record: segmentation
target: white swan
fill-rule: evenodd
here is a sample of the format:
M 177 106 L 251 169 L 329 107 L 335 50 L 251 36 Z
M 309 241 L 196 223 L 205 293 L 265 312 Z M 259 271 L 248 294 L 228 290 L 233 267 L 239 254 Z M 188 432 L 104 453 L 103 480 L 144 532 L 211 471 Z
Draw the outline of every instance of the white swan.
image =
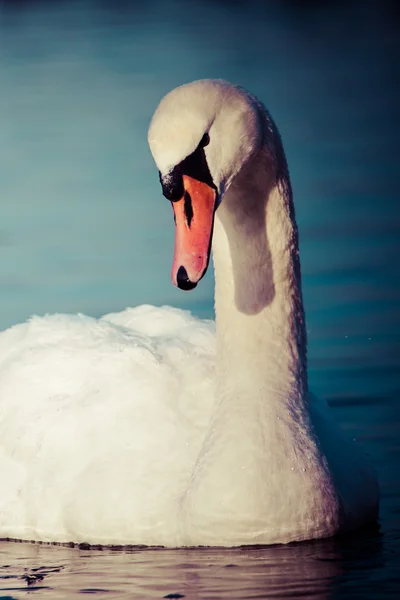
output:
M 0 334 L 0 538 L 175 546 L 265 544 L 323 537 L 361 526 L 377 517 L 378 489 L 374 474 L 355 444 L 346 439 L 332 420 L 327 406 L 307 392 L 306 341 L 296 229 L 288 170 L 278 131 L 263 106 L 247 92 L 222 81 L 204 80 L 176 88 L 161 101 L 149 128 L 149 144 L 158 167 L 164 194 L 172 200 L 177 225 L 172 281 L 185 290 L 195 286 L 206 271 L 212 241 L 216 278 L 216 337 L 213 323 L 198 320 L 181 310 L 143 306 L 96 320 L 81 315 L 37 317 Z

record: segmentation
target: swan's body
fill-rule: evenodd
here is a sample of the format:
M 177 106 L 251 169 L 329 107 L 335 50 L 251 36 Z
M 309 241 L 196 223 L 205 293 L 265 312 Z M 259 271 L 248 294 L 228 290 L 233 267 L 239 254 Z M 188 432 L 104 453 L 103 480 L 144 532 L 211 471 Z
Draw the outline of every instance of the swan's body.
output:
M 324 403 L 309 395 L 307 381 L 306 341 L 296 226 L 285 158 L 278 133 L 266 110 L 249 94 L 224 82 L 203 80 L 174 90 L 161 103 L 150 126 L 149 143 L 160 172 L 164 193 L 173 199 L 178 232 L 172 277 L 180 287 L 193 288 L 206 270 L 215 208 L 213 248 L 216 277 L 216 337 L 212 323 L 200 321 L 181 311 L 168 308 L 139 307 L 96 321 L 90 318 L 58 316 L 37 319 L 2 333 L 0 340 L 0 474 L 5 490 L 0 497 L 0 537 L 100 543 L 183 545 L 231 545 L 285 542 L 326 536 L 361 526 L 377 517 L 378 495 L 374 474 L 357 447 L 342 436 Z

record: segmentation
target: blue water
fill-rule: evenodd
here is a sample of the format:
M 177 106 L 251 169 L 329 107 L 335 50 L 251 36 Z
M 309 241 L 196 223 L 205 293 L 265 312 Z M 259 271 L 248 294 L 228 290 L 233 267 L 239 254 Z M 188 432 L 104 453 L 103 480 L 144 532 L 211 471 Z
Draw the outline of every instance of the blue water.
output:
M 95 316 L 145 302 L 184 307 L 203 317 L 213 317 L 213 279 L 212 270 L 191 295 L 173 289 L 169 277 L 172 256 L 173 226 L 170 207 L 161 195 L 157 172 L 146 143 L 147 124 L 162 95 L 178 84 L 202 77 L 221 77 L 245 86 L 263 100 L 280 128 L 290 166 L 300 233 L 303 281 L 308 327 L 311 389 L 331 403 L 343 427 L 363 445 L 377 468 L 381 489 L 380 530 L 349 538 L 282 547 L 225 551 L 98 551 L 0 542 L 0 598 L 22 598 L 40 586 L 39 597 L 72 598 L 85 591 L 105 598 L 162 597 L 175 592 L 190 598 L 277 598 L 284 597 L 395 599 L 400 595 L 400 442 L 400 240 L 398 137 L 400 116 L 397 83 L 399 11 L 389 3 L 369 1 L 361 3 L 200 1 L 189 2 L 127 1 L 33 2 L 1 2 L 0 13 L 0 328 L 4 329 L 36 313 L 81 312 Z

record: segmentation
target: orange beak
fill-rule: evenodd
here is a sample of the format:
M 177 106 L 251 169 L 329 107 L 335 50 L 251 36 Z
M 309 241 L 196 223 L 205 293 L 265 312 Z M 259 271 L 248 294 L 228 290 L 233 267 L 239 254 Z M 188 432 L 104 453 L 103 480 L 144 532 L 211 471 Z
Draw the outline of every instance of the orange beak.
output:
M 175 286 L 187 291 L 193 289 L 206 272 L 209 262 L 215 210 L 216 206 L 217 193 L 212 187 L 187 175 L 183 175 L 184 196 L 179 200 L 172 202 L 176 226 L 174 256 L 171 275 L 172 281 Z

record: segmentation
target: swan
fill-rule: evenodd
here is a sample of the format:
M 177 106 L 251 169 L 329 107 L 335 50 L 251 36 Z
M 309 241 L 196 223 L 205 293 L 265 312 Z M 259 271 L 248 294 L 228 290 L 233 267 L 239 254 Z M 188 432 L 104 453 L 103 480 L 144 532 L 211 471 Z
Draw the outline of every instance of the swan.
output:
M 298 239 L 289 174 L 280 135 L 266 108 L 246 90 L 220 80 L 200 80 L 174 89 L 162 99 L 150 123 L 148 141 L 159 172 L 163 195 L 171 202 L 175 224 L 175 243 L 171 282 L 185 291 L 194 289 L 206 272 L 212 248 L 215 271 L 215 322 L 198 320 L 188 312 L 168 307 L 140 306 L 96 319 L 82 315 L 37 316 L 0 334 L 0 538 L 99 544 L 137 544 L 170 546 L 229 546 L 283 543 L 325 537 L 355 529 L 378 518 L 378 486 L 373 469 L 355 443 L 347 439 L 332 418 L 328 406 L 309 392 L 307 378 L 306 333 L 301 284 Z

